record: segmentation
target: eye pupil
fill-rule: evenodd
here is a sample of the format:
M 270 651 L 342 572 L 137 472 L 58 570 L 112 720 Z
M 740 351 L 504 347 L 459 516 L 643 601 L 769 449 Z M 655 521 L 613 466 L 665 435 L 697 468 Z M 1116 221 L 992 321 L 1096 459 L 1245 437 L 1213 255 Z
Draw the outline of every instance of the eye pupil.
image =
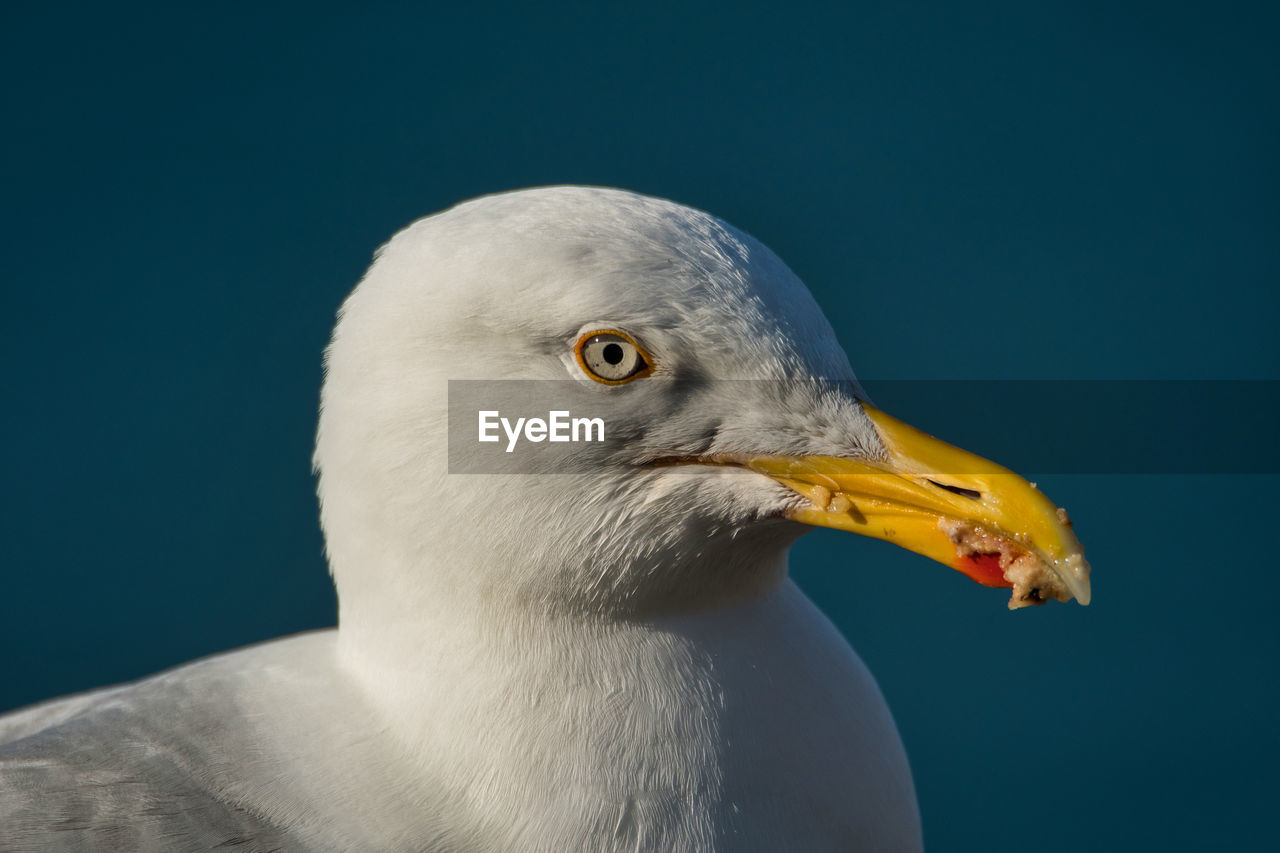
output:
M 624 352 L 621 346 L 616 343 L 609 343 L 603 349 L 602 355 L 605 361 L 612 365 L 617 365 L 623 360 Z

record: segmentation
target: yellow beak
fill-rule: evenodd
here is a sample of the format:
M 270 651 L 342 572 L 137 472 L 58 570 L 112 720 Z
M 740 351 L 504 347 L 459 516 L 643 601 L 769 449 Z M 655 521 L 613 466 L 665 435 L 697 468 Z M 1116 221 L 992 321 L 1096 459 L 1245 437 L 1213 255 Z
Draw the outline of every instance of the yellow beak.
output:
M 1040 604 L 1051 598 L 1066 602 L 1073 597 L 1082 605 L 1090 603 L 1090 569 L 1066 513 L 1024 478 L 997 464 L 939 440 L 865 404 L 887 452 L 884 459 L 870 460 L 829 457 L 754 457 L 744 461 L 748 467 L 775 479 L 809 499 L 789 512 L 789 517 L 799 522 L 845 530 L 889 541 L 960 570 L 983 585 L 1013 588 L 1009 608 Z

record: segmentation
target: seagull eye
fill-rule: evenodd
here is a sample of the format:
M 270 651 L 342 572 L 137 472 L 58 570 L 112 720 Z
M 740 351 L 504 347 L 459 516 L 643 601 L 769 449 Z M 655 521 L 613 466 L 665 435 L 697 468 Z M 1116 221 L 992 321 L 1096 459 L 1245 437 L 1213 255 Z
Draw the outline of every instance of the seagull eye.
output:
M 576 344 L 575 351 L 579 365 L 592 378 L 605 384 L 621 384 L 649 374 L 652 368 L 644 352 L 631 337 L 618 331 L 605 330 L 591 332 L 581 337 Z

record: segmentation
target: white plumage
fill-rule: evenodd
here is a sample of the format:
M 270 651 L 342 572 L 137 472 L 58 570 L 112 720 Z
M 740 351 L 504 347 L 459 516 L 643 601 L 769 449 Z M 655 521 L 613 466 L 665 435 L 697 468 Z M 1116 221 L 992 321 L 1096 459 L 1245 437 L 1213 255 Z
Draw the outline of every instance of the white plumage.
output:
M 854 378 L 830 327 L 802 283 L 766 247 L 713 217 L 672 203 L 613 190 L 552 187 L 483 198 L 413 224 L 389 242 L 343 307 L 329 351 L 315 457 L 328 553 L 340 600 L 340 629 L 293 637 L 200 662 L 134 685 L 54 702 L 0 720 L 0 847 L 7 849 L 183 849 L 448 850 L 917 850 L 922 843 L 909 768 L 891 716 L 869 672 L 835 629 L 786 577 L 786 549 L 806 528 L 778 517 L 798 496 L 771 478 L 743 469 L 644 465 L 657 458 L 715 454 L 877 455 L 880 441 L 856 399 L 764 382 L 723 386 L 699 380 Z M 559 475 L 450 475 L 445 441 L 449 379 L 577 379 L 570 388 L 604 412 L 644 424 L 625 451 Z M 641 339 L 664 377 L 692 380 L 677 394 L 649 379 L 614 388 L 585 380 L 572 352 L 579 334 L 601 328 L 626 330 Z

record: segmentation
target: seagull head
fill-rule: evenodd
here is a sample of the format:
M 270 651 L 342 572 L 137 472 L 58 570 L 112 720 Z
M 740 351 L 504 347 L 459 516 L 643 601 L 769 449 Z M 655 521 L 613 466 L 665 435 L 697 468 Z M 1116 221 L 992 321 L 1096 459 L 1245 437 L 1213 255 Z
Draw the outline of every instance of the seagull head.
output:
M 707 213 L 660 199 L 600 188 L 554 187 L 479 198 L 412 224 L 387 243 L 344 304 L 328 350 L 315 457 L 327 550 L 339 593 L 344 630 L 439 608 L 501 607 L 609 618 L 704 607 L 766 591 L 785 577 L 787 548 L 814 525 L 883 538 L 960 570 L 982 584 L 1013 588 L 1012 606 L 1089 597 L 1088 566 L 1065 514 L 1021 476 L 898 422 L 868 403 L 826 318 L 802 282 L 765 245 Z M 553 445 L 534 432 L 482 442 L 476 420 L 486 411 L 516 420 L 556 412 L 599 419 L 603 440 Z

